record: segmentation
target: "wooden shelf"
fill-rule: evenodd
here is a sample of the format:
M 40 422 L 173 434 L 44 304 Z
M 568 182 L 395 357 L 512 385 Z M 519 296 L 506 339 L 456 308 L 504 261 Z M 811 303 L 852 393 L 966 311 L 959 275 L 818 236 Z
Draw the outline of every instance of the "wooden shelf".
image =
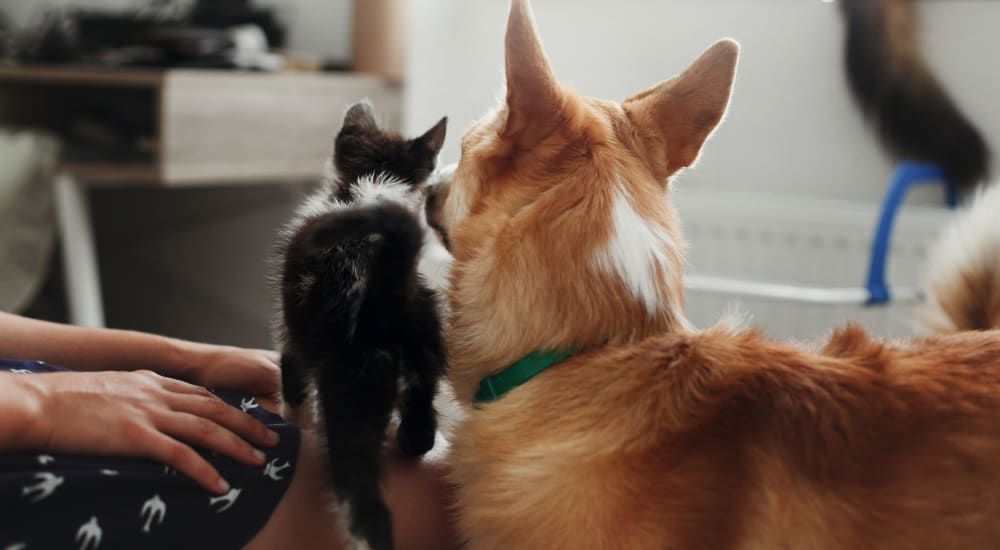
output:
M 0 66 L 0 83 L 16 83 L 82 85 L 108 87 L 138 87 L 155 88 L 161 84 L 167 70 L 153 69 L 118 69 L 78 66 Z
M 315 73 L 265 73 L 187 69 L 115 69 L 76 67 L 0 66 L 0 125 L 35 126 L 64 137 L 70 135 L 74 120 L 85 115 L 92 120 L 104 113 L 110 127 L 118 117 L 139 128 L 143 139 L 155 143 L 156 157 L 147 163 L 99 161 L 67 162 L 67 167 L 79 178 L 95 184 L 184 185 L 318 179 L 331 152 L 333 136 L 338 129 L 344 108 L 365 96 L 371 100 L 387 128 L 398 128 L 400 121 L 400 87 L 394 83 L 367 75 Z

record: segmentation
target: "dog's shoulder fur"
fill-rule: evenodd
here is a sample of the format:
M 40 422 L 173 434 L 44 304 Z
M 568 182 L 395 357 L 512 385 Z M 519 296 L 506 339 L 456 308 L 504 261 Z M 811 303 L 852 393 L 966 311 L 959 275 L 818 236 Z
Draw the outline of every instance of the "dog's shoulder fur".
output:
M 503 105 L 474 126 L 463 140 L 461 163 L 428 212 L 433 224 L 447 234 L 455 259 L 451 273 L 449 353 L 452 379 L 459 400 L 470 401 L 480 380 L 534 350 L 575 348 L 581 351 L 492 402 L 474 408 L 454 439 L 452 476 L 458 488 L 458 525 L 472 548 L 999 548 L 1000 478 L 1000 332 L 970 333 L 882 343 L 853 325 L 836 332 L 816 350 L 767 341 L 759 334 L 722 325 L 698 332 L 684 321 L 681 273 L 684 247 L 677 219 L 667 199 L 670 177 L 693 163 L 727 108 L 739 47 L 726 40 L 711 47 L 683 73 L 619 104 L 583 97 L 557 83 L 539 43 L 528 0 L 514 0 L 507 31 L 507 98 Z

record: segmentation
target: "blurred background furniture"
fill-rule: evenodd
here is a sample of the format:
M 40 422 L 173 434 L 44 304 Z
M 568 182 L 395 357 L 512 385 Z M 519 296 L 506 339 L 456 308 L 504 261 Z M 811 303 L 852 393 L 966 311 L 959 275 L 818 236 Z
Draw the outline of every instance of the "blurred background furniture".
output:
M 352 69 L 358 72 L 378 75 L 396 81 L 404 80 L 405 54 L 409 0 L 354 0 L 353 30 Z
M 312 182 L 319 181 L 345 106 L 360 98 L 369 97 L 388 128 L 399 127 L 399 87 L 376 77 L 351 74 L 259 73 L 173 69 L 159 70 L 20 66 L 0 68 L 0 125 L 38 127 L 63 138 L 63 164 L 56 191 L 70 319 L 75 323 L 94 326 L 105 324 L 97 252 L 91 221 L 88 189 L 96 186 L 178 188 Z M 269 296 L 258 294 L 244 298 L 266 304 Z M 129 217 L 127 212 L 114 212 L 110 217 Z M 257 336 L 255 345 L 266 345 Z
M 28 307 L 44 282 L 55 241 L 55 219 L 52 182 L 55 175 L 58 156 L 57 140 L 38 132 L 0 130 L 0 267 L 0 311 L 22 311 Z

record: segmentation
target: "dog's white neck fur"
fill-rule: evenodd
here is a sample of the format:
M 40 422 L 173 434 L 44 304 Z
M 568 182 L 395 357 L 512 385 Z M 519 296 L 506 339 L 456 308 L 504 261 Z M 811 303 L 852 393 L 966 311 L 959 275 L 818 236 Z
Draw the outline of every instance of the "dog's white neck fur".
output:
M 631 198 L 622 182 L 617 182 L 614 187 L 611 213 L 612 233 L 605 247 L 597 251 L 594 260 L 598 268 L 619 278 L 637 300 L 643 304 L 648 314 L 652 315 L 664 309 L 666 300 L 661 291 L 662 278 L 674 269 L 667 254 L 667 250 L 676 251 L 677 245 L 663 228 L 642 217 L 635 209 Z

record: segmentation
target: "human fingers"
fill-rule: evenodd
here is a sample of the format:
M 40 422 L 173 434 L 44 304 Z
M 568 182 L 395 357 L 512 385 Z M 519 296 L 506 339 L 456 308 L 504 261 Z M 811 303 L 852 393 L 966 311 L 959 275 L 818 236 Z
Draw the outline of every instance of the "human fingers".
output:
M 272 447 L 278 443 L 278 434 L 269 429 L 261 422 L 254 417 L 212 395 L 173 394 L 167 397 L 167 405 L 176 412 L 190 414 L 215 424 L 227 430 L 260 446 Z
M 145 456 L 163 463 L 168 466 L 187 476 L 210 492 L 218 494 L 224 494 L 230 490 L 230 485 L 208 461 L 189 446 L 165 434 L 151 429 L 145 438 L 149 440 L 142 445 L 145 450 Z
M 158 387 L 171 392 L 189 394 L 203 396 L 214 397 L 209 390 L 204 387 L 174 378 L 161 375 L 155 372 L 147 370 L 134 371 L 134 374 L 139 376 Z
M 177 439 L 226 456 L 238 461 L 254 466 L 262 465 L 266 459 L 263 452 L 255 448 L 239 436 L 208 419 L 187 413 L 173 412 L 155 420 L 155 425 L 160 431 Z
M 257 396 L 253 399 L 263 408 L 273 413 L 280 415 L 281 400 L 275 396 Z
M 280 366 L 280 355 L 277 351 L 271 350 L 253 350 L 267 360 L 276 366 Z
M 254 365 L 250 368 L 246 369 L 244 376 L 239 385 L 239 389 L 255 395 L 275 395 L 281 390 L 281 378 L 280 369 L 277 365 L 267 362 L 262 362 Z
M 247 392 L 253 395 L 275 395 L 280 389 L 280 356 L 274 351 L 245 349 L 233 347 L 210 346 L 204 348 L 201 355 L 191 360 L 196 367 L 192 370 L 191 377 L 194 382 L 207 386 L 224 388 Z
M 255 418 L 231 406 L 205 388 L 197 385 L 163 376 L 147 371 L 140 371 L 141 375 L 151 379 L 158 388 L 154 393 L 162 395 L 171 409 L 190 413 L 210 419 L 245 438 L 249 439 L 259 445 L 274 446 L 277 442 L 277 434 L 270 430 Z
M 248 363 L 243 383 L 243 389 L 255 395 L 275 395 L 281 390 L 280 355 L 275 352 L 263 350 L 252 350 L 250 354 L 252 358 Z

